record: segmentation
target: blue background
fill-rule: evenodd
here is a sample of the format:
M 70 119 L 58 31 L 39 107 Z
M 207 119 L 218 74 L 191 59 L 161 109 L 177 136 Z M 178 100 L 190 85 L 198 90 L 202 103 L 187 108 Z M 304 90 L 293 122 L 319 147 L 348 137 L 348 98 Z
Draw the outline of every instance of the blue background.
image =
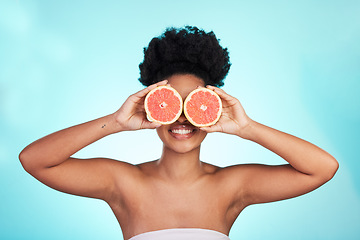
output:
M 122 239 L 121 230 L 109 207 L 101 201 L 64 194 L 51 189 L 34 179 L 22 169 L 16 156 L 29 143 L 49 133 L 111 113 L 117 110 L 129 95 L 141 89 L 138 66 L 143 57 L 143 49 L 153 37 L 159 35 L 168 26 L 196 25 L 208 31 L 214 30 L 222 45 L 229 48 L 232 65 L 223 89 L 240 100 L 250 117 L 262 123 L 305 139 L 325 149 L 338 159 L 340 168 L 334 179 L 312 193 L 293 199 L 274 203 L 252 206 L 244 210 L 235 223 L 230 234 L 231 239 L 261 240 L 266 239 L 360 239 L 360 179 L 359 175 L 360 91 L 360 1 L 339 0 L 333 1 L 211 1 L 69 1 L 1 0 L 0 5 L 0 211 L 0 239 Z M 104 156 L 134 163 L 157 159 L 161 152 L 161 143 L 154 131 L 144 130 L 113 135 L 103 139 L 77 153 L 78 157 Z M 285 163 L 278 156 L 255 144 L 229 135 L 213 133 L 203 142 L 201 160 L 222 166 L 251 162 L 270 164 Z

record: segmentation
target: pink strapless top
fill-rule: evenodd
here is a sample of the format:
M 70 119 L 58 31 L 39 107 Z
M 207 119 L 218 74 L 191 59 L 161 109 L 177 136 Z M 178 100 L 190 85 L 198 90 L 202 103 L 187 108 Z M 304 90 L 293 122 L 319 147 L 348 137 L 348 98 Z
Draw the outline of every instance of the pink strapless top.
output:
M 231 240 L 228 236 L 220 232 L 212 230 L 195 228 L 175 228 L 173 229 L 169 229 L 153 231 L 140 234 L 133 237 L 128 240 Z

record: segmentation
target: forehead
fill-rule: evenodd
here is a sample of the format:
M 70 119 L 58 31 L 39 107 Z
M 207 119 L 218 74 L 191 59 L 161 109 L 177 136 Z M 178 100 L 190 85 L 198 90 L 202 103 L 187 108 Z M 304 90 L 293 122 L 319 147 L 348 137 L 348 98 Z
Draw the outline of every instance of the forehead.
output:
M 182 98 L 184 98 L 193 90 L 200 86 L 204 87 L 205 85 L 204 81 L 200 78 L 194 75 L 190 74 L 177 74 L 171 76 L 167 78 L 169 84 L 178 91 Z

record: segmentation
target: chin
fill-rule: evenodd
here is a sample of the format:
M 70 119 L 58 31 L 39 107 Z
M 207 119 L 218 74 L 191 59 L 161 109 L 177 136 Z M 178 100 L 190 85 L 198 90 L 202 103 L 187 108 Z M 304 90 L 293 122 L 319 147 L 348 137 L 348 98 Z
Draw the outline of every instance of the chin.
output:
M 180 143 L 174 144 L 165 144 L 164 142 L 164 147 L 174 152 L 181 154 L 185 154 L 191 152 L 195 150 L 200 149 L 201 144 L 193 145 L 195 144 L 184 144 Z
M 162 126 L 157 129 L 157 132 L 165 147 L 177 153 L 187 153 L 200 148 L 200 146 L 207 134 L 199 129 L 195 127 L 188 124 L 172 124 L 174 125 Z

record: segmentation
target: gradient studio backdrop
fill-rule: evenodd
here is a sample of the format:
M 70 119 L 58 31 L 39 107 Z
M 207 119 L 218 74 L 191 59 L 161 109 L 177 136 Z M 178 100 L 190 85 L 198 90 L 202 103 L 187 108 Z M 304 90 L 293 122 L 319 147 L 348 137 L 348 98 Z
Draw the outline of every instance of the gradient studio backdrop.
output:
M 200 1 L 48 1 L 2 0 L 0 4 L 0 182 L 0 239 L 103 239 L 114 240 L 122 239 L 121 230 L 109 207 L 101 201 L 60 193 L 41 184 L 23 170 L 17 158 L 19 152 L 29 143 L 49 133 L 111 113 L 117 110 L 128 96 L 140 89 L 138 65 L 142 60 L 144 48 L 153 36 L 157 36 L 168 26 L 196 25 L 208 31 L 213 30 L 224 46 L 229 48 L 232 66 L 223 89 L 240 100 L 248 114 L 257 121 L 311 141 L 334 155 L 340 163 L 340 169 L 332 181 L 312 193 L 294 199 L 268 204 L 252 206 L 244 210 L 235 223 L 230 234 L 231 239 L 305 239 L 309 240 L 330 239 L 360 239 L 360 179 L 359 174 L 360 94 L 360 1 Z M 161 143 L 154 130 L 144 130 L 109 136 L 77 153 L 78 157 L 104 156 L 135 163 L 156 159 L 161 151 Z M 255 144 L 229 135 L 215 133 L 208 135 L 202 147 L 202 160 L 222 166 L 240 163 L 257 162 L 272 164 L 285 163 L 279 157 Z

